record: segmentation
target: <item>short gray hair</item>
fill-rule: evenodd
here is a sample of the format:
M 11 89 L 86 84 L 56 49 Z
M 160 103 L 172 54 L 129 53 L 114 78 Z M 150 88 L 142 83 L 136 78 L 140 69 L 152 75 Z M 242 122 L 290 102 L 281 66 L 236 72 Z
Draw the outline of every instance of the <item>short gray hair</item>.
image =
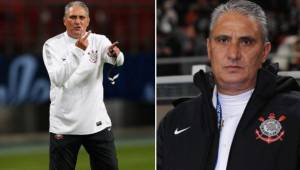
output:
M 265 42 L 269 42 L 268 38 L 267 19 L 265 13 L 261 7 L 257 4 L 253 2 L 245 0 L 229 0 L 227 3 L 219 5 L 219 6 L 215 8 L 211 16 L 210 30 L 210 34 L 216 22 L 220 16 L 227 12 L 234 11 L 246 16 L 253 17 L 260 26 L 261 26 L 263 39 Z
M 65 6 L 65 11 L 64 16 L 65 18 L 67 14 L 69 9 L 74 6 L 78 6 L 82 7 L 86 12 L 88 17 L 89 15 L 89 9 L 87 5 L 85 5 L 87 4 L 81 1 L 72 1 L 70 2 Z

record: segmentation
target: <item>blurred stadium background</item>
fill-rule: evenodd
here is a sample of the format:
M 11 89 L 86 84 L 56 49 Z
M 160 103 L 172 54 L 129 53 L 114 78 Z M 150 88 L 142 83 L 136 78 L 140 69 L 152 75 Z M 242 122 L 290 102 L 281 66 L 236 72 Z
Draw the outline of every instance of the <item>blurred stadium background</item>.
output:
M 48 155 L 49 79 L 42 60 L 42 44 L 49 38 L 65 31 L 62 20 L 64 12 L 64 7 L 68 0 L 0 0 L 0 104 L 0 170 L 48 170 Z M 105 0 L 101 1 L 95 0 L 86 0 L 90 10 L 90 29 L 94 32 L 108 36 L 113 41 L 119 40 L 121 48 L 125 55 L 125 65 L 119 69 L 120 77 L 113 87 L 104 77 L 105 102 L 112 121 L 117 145 L 120 169 L 127 170 L 141 169 L 146 170 L 154 169 L 154 144 L 155 82 L 154 23 L 155 19 L 154 0 Z M 88 157 L 85 151 L 81 148 L 77 170 L 89 169 Z M 110 65 L 106 65 L 105 72 L 109 69 Z
M 192 70 L 196 71 L 200 69 L 206 69 L 210 66 L 206 54 L 206 41 L 209 31 L 210 16 L 214 8 L 227 0 L 192 0 L 188 1 L 172 0 L 157 0 L 157 77 L 156 81 L 157 85 L 157 122 L 159 122 L 168 110 L 172 108 L 171 102 L 175 99 L 185 97 L 192 97 L 199 94 L 198 89 L 192 84 Z M 280 74 L 290 75 L 300 80 L 300 73 L 297 71 L 300 67 L 300 0 L 265 0 L 261 1 L 257 0 L 250 0 L 262 6 L 266 13 L 268 20 L 269 38 L 272 44 L 272 50 L 269 57 L 273 62 L 278 62 L 281 70 Z M 195 65 L 201 65 L 201 67 L 193 66 Z

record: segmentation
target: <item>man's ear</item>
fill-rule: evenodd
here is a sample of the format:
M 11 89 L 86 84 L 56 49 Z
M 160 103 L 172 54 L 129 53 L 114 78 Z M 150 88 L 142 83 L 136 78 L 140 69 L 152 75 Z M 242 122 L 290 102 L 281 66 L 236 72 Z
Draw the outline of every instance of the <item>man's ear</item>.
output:
M 87 21 L 87 27 L 88 27 L 90 22 L 90 18 L 88 16 Z
M 264 63 L 267 59 L 270 53 L 271 49 L 271 43 L 269 42 L 265 42 L 264 47 L 264 49 L 262 59 L 262 63 Z
M 66 19 L 64 15 L 63 19 L 63 23 L 65 27 L 66 25 L 66 20 L 65 22 Z
M 210 38 L 209 37 L 206 39 L 207 43 L 207 55 L 210 62 L 211 59 L 211 51 Z

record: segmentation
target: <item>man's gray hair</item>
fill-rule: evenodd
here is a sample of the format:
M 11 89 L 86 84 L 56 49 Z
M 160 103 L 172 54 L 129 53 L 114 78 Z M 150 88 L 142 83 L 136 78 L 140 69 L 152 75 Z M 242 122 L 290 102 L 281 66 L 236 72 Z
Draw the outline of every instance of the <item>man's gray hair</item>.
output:
M 87 4 L 81 1 L 73 1 L 69 2 L 65 7 L 65 11 L 64 16 L 65 18 L 70 8 L 74 6 L 78 6 L 82 7 L 86 12 L 88 17 L 89 15 L 89 9 L 87 5 L 85 5 Z
M 268 38 L 267 21 L 265 13 L 261 7 L 257 4 L 256 3 L 245 0 L 229 0 L 227 3 L 219 5 L 217 8 L 215 8 L 211 16 L 210 30 L 210 34 L 216 22 L 220 16 L 227 12 L 234 11 L 247 16 L 254 18 L 261 27 L 262 31 L 262 37 L 265 42 L 269 42 Z

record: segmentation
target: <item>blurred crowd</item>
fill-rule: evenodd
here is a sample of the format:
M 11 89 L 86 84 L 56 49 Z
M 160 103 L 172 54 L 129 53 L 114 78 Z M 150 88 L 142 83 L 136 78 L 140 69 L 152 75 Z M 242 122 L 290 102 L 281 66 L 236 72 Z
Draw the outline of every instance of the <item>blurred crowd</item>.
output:
M 11 0 L 7 1 L 1 0 L 0 3 L 0 56 L 9 57 L 13 57 L 20 54 L 29 53 L 40 56 L 43 43 L 49 38 L 62 32 L 65 30 L 63 23 L 64 7 L 67 1 L 65 0 Z M 113 41 L 119 40 L 121 47 L 131 54 L 136 54 L 141 52 L 154 53 L 154 19 L 154 4 L 152 0 L 138 1 L 132 1 L 112 0 L 108 1 L 86 0 L 85 2 L 87 3 L 90 9 L 90 16 L 91 20 L 89 29 L 90 29 L 94 32 L 108 36 Z
M 199 56 L 206 57 L 206 39 L 208 36 L 210 16 L 214 8 L 225 0 L 191 0 L 187 1 L 175 0 L 157 0 L 157 58 L 174 57 Z M 285 1 L 279 0 L 268 0 L 260 1 L 256 0 L 255 2 L 261 5 L 265 11 L 268 19 L 269 38 L 272 44 L 272 59 L 275 61 L 280 63 L 280 68 L 283 70 L 294 70 L 300 68 L 300 0 L 289 0 Z
M 11 104 L 40 103 L 47 102 L 49 98 L 49 78 L 42 59 L 42 48 L 45 41 L 49 38 L 66 31 L 63 23 L 64 7 L 69 0 L 0 0 L 0 104 Z M 88 30 L 100 34 L 106 35 L 112 42 L 116 41 L 120 42 L 119 46 L 124 53 L 126 59 L 123 67 L 117 69 L 121 75 L 116 86 L 112 86 L 105 75 L 103 81 L 106 88 L 105 95 L 106 99 L 120 99 L 149 103 L 154 106 L 154 81 L 155 45 L 154 41 L 155 37 L 155 9 L 153 0 L 132 0 L 128 1 L 120 0 L 84 0 L 88 5 L 90 13 L 90 24 Z M 104 73 L 110 69 L 111 65 L 105 65 Z M 134 76 L 134 80 L 129 78 Z

